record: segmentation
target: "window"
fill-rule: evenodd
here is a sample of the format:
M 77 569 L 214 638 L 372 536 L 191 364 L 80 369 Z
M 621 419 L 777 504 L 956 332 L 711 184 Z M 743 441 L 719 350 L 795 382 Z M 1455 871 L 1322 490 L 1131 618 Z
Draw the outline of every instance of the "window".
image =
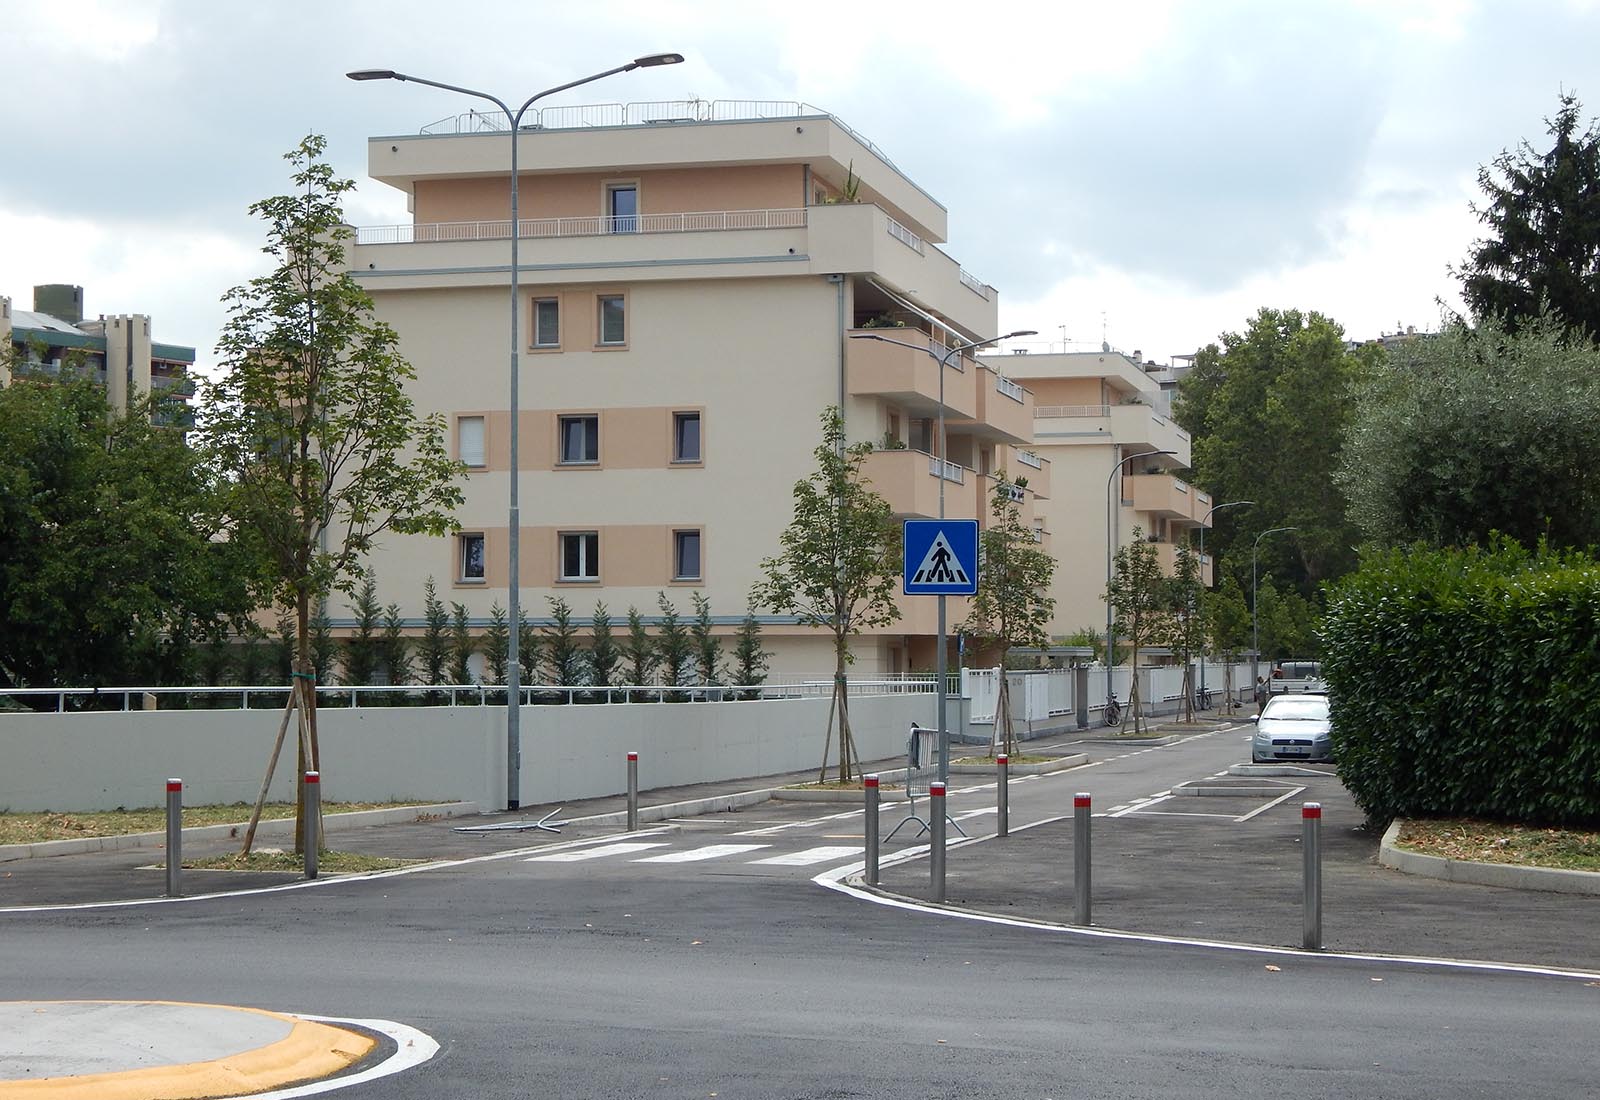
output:
M 597 532 L 579 532 L 575 533 L 562 533 L 560 537 L 561 581 L 593 581 L 599 579 L 598 536 Z
M 673 414 L 673 444 L 672 461 L 682 463 L 696 463 L 702 460 L 701 439 L 701 415 L 697 412 L 680 412 Z
M 463 416 L 458 419 L 458 456 L 460 461 L 470 467 L 482 467 L 486 465 L 485 452 L 485 421 L 483 416 Z
M 533 308 L 534 346 L 540 348 L 549 348 L 558 347 L 560 343 L 559 300 L 555 298 L 534 299 Z
M 579 416 L 564 416 L 559 418 L 559 462 L 563 464 L 589 464 L 598 462 L 598 415 L 593 415 Z
M 458 536 L 459 552 L 459 578 L 463 581 L 483 581 L 485 577 L 485 557 L 484 536 L 480 534 L 463 534 Z
M 616 233 L 632 233 L 638 230 L 638 192 L 635 184 L 625 185 L 612 185 L 607 188 L 607 209 L 610 231 Z
M 598 298 L 598 343 L 602 345 L 621 345 L 626 343 L 625 298 L 621 295 L 605 295 Z
M 674 580 L 698 580 L 701 576 L 701 532 L 697 530 L 680 530 L 674 532 Z

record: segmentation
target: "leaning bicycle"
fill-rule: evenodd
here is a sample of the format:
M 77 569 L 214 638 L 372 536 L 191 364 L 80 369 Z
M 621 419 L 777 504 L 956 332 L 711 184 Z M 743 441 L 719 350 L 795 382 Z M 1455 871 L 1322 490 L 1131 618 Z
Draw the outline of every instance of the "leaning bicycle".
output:
M 1121 722 L 1121 706 L 1114 692 L 1109 695 L 1103 714 L 1103 720 L 1106 727 L 1118 726 Z

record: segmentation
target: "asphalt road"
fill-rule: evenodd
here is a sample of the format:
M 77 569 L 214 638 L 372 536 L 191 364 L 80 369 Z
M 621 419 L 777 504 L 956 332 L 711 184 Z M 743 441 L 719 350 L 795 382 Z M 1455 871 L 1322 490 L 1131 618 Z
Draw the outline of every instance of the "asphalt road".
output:
M 1587 1037 L 1600 1011 L 1600 986 L 1581 981 L 1096 940 L 960 921 L 863 902 L 816 886 L 811 876 L 846 859 L 805 863 L 820 849 L 858 845 L 862 824 L 843 807 L 773 805 L 676 823 L 628 841 L 656 846 L 577 859 L 505 856 L 394 878 L 331 883 L 311 890 L 149 907 L 6 915 L 0 929 L 0 999 L 151 998 L 242 1004 L 293 1012 L 402 1020 L 441 1042 L 440 1056 L 407 1074 L 342 1091 L 346 1097 L 828 1097 L 1572 1097 L 1593 1094 L 1593 1056 Z M 1182 746 L 1106 762 L 1068 779 L 1034 780 L 1013 789 L 1013 825 L 1048 811 L 1070 813 L 1070 792 L 1088 788 L 1108 811 L 1237 759 L 1237 747 L 1221 734 Z M 616 838 L 552 839 L 530 855 L 567 857 L 617 844 Z M 992 789 L 951 796 L 955 815 L 992 806 Z

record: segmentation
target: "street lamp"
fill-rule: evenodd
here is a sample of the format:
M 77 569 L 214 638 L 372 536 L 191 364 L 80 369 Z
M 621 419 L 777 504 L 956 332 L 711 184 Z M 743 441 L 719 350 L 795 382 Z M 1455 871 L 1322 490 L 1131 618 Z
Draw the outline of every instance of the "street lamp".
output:
M 1252 690 L 1259 682 L 1259 654 L 1257 600 L 1257 549 L 1261 540 L 1269 534 L 1299 530 L 1296 526 L 1271 528 L 1258 534 L 1252 546 L 1252 598 L 1251 603 L 1252 625 Z
M 1107 478 L 1106 498 L 1107 502 L 1106 603 L 1106 647 L 1105 654 L 1106 676 L 1106 699 L 1108 706 L 1112 698 L 1114 654 L 1112 583 L 1112 573 L 1114 525 L 1116 514 L 1111 501 L 1112 482 L 1125 463 L 1136 459 L 1160 455 L 1175 455 L 1176 451 L 1168 449 L 1145 451 L 1119 458 Z M 1136 668 L 1131 673 L 1136 676 Z
M 1199 549 L 1201 570 L 1205 566 L 1204 543 L 1207 522 L 1213 513 L 1219 510 L 1239 506 L 1254 505 L 1255 501 L 1239 500 L 1216 505 L 1207 511 L 1201 520 L 1199 532 Z M 1206 654 L 1202 652 L 1200 667 L 1200 691 L 1204 696 L 1206 685 Z M 1232 713 L 1230 708 L 1227 713 Z
M 938 501 L 939 520 L 945 519 L 945 483 L 948 464 L 945 421 L 944 370 L 953 357 L 974 348 L 1018 337 L 1036 335 L 1036 330 L 1018 330 L 995 337 L 977 340 L 947 348 L 942 355 L 936 354 L 931 347 L 893 339 L 874 333 L 852 333 L 850 339 L 868 339 L 926 352 L 938 361 L 938 392 L 937 423 L 939 470 Z M 937 597 L 937 628 L 939 639 L 936 655 L 937 700 L 936 707 L 938 739 L 938 772 L 940 781 L 947 781 L 949 776 L 949 753 L 947 727 L 947 672 L 946 635 L 947 597 L 941 593 Z
M 514 112 L 502 99 L 485 92 L 384 69 L 357 70 L 346 74 L 355 81 L 390 80 L 416 83 L 490 101 L 502 110 L 509 121 L 510 155 L 510 301 L 511 305 L 509 391 L 509 482 L 508 613 L 510 624 L 507 658 L 507 809 L 516 811 L 520 806 L 520 711 L 521 689 L 520 662 L 520 515 L 518 495 L 519 465 L 519 277 L 518 140 L 522 117 L 533 103 L 550 95 L 635 69 L 682 63 L 682 54 L 662 53 L 637 58 L 631 62 L 540 91 L 531 96 Z

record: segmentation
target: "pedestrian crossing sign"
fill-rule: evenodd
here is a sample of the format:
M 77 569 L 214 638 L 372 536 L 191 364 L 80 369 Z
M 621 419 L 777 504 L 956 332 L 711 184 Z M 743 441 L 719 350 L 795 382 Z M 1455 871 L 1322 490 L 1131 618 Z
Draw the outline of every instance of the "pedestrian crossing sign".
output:
M 978 525 L 977 520 L 904 520 L 904 559 L 903 590 L 906 595 L 973 595 L 977 587 Z

